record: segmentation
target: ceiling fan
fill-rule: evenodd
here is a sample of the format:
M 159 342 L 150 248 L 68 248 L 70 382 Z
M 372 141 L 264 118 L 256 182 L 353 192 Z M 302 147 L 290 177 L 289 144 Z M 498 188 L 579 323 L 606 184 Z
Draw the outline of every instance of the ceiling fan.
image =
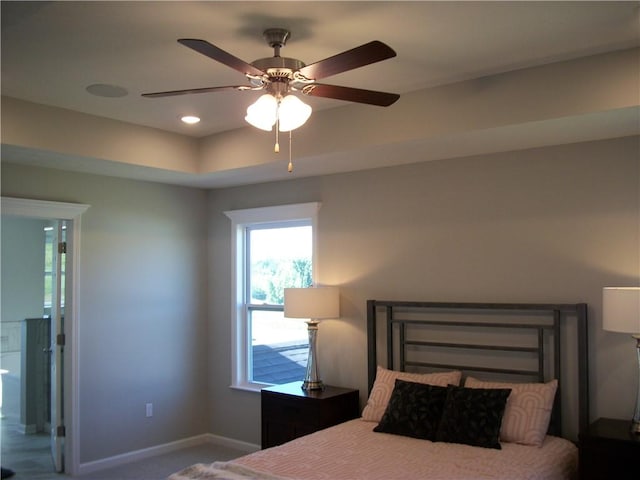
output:
M 299 59 L 280 57 L 280 49 L 284 47 L 290 35 L 288 30 L 281 28 L 271 28 L 264 31 L 263 35 L 268 44 L 274 49 L 274 56 L 256 60 L 250 64 L 204 40 L 196 39 L 178 39 L 179 43 L 244 74 L 250 85 L 222 86 L 168 91 L 141 94 L 152 98 L 230 90 L 251 91 L 264 90 L 278 99 L 283 99 L 290 91 L 297 91 L 310 96 L 329 98 L 379 106 L 389 106 L 399 99 L 399 94 L 317 83 L 316 80 L 324 78 L 397 56 L 396 52 L 381 41 L 373 41 L 311 64 L 307 65 Z

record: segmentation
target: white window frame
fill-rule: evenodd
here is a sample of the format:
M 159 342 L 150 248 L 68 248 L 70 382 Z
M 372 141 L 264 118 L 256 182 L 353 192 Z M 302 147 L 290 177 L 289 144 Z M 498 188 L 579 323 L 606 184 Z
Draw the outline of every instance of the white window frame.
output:
M 232 388 L 259 392 L 266 384 L 251 381 L 248 375 L 251 343 L 248 334 L 248 324 L 245 306 L 246 278 L 245 235 L 246 227 L 269 223 L 285 222 L 305 220 L 310 222 L 312 229 L 312 263 L 313 267 L 312 276 L 314 283 L 317 277 L 317 214 L 321 204 L 317 202 L 306 203 L 228 211 L 224 212 L 227 217 L 231 219 L 231 244 L 232 256 L 231 287 L 232 347 L 231 365 L 232 369 Z

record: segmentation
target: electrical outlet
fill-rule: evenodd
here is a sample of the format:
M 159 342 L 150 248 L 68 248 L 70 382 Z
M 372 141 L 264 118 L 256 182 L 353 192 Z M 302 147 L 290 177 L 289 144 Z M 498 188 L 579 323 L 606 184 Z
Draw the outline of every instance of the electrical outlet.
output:
M 152 417 L 153 415 L 153 404 L 151 403 L 146 403 L 146 417 Z

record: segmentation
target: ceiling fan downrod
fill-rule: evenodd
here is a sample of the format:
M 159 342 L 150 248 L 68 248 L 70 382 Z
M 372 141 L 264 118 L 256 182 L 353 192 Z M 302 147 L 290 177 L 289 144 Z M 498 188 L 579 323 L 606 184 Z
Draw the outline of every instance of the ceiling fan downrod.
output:
M 263 36 L 269 46 L 271 46 L 274 50 L 274 56 L 279 58 L 280 54 L 280 49 L 285 46 L 287 41 L 290 36 L 290 32 L 288 30 L 281 28 L 270 28 L 263 31 Z

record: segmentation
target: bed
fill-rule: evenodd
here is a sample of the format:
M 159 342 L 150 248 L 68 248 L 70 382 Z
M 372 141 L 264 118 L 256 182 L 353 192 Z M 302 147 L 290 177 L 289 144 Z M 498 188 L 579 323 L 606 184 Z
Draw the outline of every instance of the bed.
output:
M 367 304 L 368 374 L 369 395 L 361 417 L 297 439 L 282 445 L 259 451 L 228 462 L 193 465 L 171 476 L 171 480 L 216 479 L 315 480 L 470 479 L 519 480 L 564 480 L 577 478 L 578 453 L 574 441 L 589 422 L 588 384 L 587 309 L 586 304 L 521 304 L 414 302 L 369 300 Z

